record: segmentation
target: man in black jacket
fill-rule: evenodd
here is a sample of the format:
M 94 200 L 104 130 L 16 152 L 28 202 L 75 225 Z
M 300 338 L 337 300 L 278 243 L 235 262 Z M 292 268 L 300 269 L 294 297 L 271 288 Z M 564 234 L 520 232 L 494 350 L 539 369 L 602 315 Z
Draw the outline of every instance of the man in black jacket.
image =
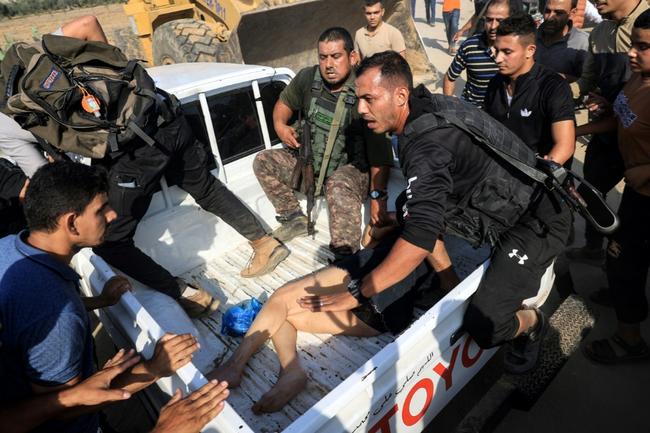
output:
M 491 263 L 465 314 L 464 327 L 482 348 L 489 348 L 508 342 L 510 346 L 506 356 L 506 366 L 511 372 L 522 373 L 535 366 L 548 321 L 539 310 L 522 308 L 522 301 L 537 294 L 542 274 L 562 250 L 568 236 L 571 219 L 569 210 L 554 194 L 534 185 L 478 141 L 480 135 L 493 145 L 504 149 L 510 145 L 514 154 L 532 157 L 525 145 L 510 132 L 481 111 L 449 97 L 433 95 L 422 86 L 412 90 L 412 76 L 408 65 L 397 53 L 384 52 L 365 59 L 358 70 L 356 84 L 360 113 L 376 133 L 391 132 L 398 134 L 400 159 L 407 182 L 406 203 L 401 209 L 404 215 L 404 229 L 385 260 L 363 279 L 358 287 L 351 285 L 349 292 L 328 298 L 324 311 L 336 311 L 362 303 L 405 278 L 432 252 L 434 256 L 444 249 L 434 248 L 445 231 L 453 232 L 479 244 L 489 240 L 494 247 Z M 469 123 L 480 126 L 471 130 L 445 121 L 445 113 L 455 115 L 465 127 Z
M 529 15 L 520 14 L 508 18 L 502 22 L 498 29 L 495 43 L 496 57 L 499 72 L 489 83 L 484 105 L 486 111 L 516 134 L 524 143 L 541 156 L 562 164 L 570 161 L 575 149 L 575 123 L 574 106 L 569 84 L 558 74 L 535 62 L 535 23 Z
M 28 179 L 19 167 L 16 166 L 4 158 L 0 158 L 0 238 L 12 234 L 17 233 L 26 227 L 26 222 L 23 213 L 21 202 L 24 197 L 25 191 L 28 183 Z

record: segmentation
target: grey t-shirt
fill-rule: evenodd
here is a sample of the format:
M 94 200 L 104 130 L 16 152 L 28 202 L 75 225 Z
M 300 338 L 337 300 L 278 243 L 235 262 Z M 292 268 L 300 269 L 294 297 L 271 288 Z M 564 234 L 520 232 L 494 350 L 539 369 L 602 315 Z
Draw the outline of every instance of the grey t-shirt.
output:
M 588 50 L 588 34 L 582 30 L 572 27 L 568 34 L 558 41 L 548 46 L 543 43 L 539 31 L 537 36 L 536 45 L 535 61 L 556 72 L 576 78 L 580 76 L 582 71 L 582 67 Z

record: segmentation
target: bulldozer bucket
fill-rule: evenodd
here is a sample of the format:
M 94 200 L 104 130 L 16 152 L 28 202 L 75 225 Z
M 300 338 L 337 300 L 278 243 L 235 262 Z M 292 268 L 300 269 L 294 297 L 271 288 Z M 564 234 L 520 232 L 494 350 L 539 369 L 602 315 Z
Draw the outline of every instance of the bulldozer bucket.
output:
M 351 0 L 305 0 L 289 3 L 293 0 L 285 0 L 287 4 L 258 9 L 243 14 L 236 30 L 244 63 L 266 65 L 277 67 L 288 66 L 296 72 L 302 68 L 317 63 L 317 40 L 321 33 L 329 27 L 338 26 L 346 28 L 354 37 L 355 31 L 365 25 L 363 10 L 363 2 Z M 383 0 L 386 11 L 384 20 L 399 29 L 404 37 L 407 49 L 406 57 L 413 71 L 416 83 L 424 83 L 430 88 L 435 87 L 437 78 L 434 67 L 429 61 L 422 42 L 413 22 L 408 4 L 403 0 Z

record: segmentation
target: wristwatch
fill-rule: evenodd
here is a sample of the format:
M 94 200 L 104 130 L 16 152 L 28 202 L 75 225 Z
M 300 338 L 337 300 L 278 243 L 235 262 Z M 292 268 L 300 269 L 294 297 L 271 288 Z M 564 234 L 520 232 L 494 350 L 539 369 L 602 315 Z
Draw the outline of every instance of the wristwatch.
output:
M 375 189 L 370 191 L 369 195 L 371 199 L 376 200 L 387 198 L 387 191 L 385 190 L 379 190 Z
M 368 302 L 369 298 L 363 295 L 361 291 L 361 279 L 354 279 L 348 284 L 347 288 L 350 294 L 361 304 Z

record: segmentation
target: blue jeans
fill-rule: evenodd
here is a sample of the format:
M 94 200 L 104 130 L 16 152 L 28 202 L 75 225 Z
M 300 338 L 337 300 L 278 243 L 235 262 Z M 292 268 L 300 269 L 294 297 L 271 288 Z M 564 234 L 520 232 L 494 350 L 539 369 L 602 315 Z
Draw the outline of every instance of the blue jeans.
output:
M 454 47 L 453 37 L 458 30 L 460 13 L 460 9 L 454 9 L 449 12 L 443 12 L 443 21 L 444 21 L 447 40 L 449 44 L 449 48 Z
M 411 9 L 412 17 L 415 18 L 415 14 L 416 0 L 411 0 Z
M 425 0 L 425 7 L 427 23 L 431 24 L 435 22 L 435 18 L 436 12 L 435 10 L 436 0 Z

